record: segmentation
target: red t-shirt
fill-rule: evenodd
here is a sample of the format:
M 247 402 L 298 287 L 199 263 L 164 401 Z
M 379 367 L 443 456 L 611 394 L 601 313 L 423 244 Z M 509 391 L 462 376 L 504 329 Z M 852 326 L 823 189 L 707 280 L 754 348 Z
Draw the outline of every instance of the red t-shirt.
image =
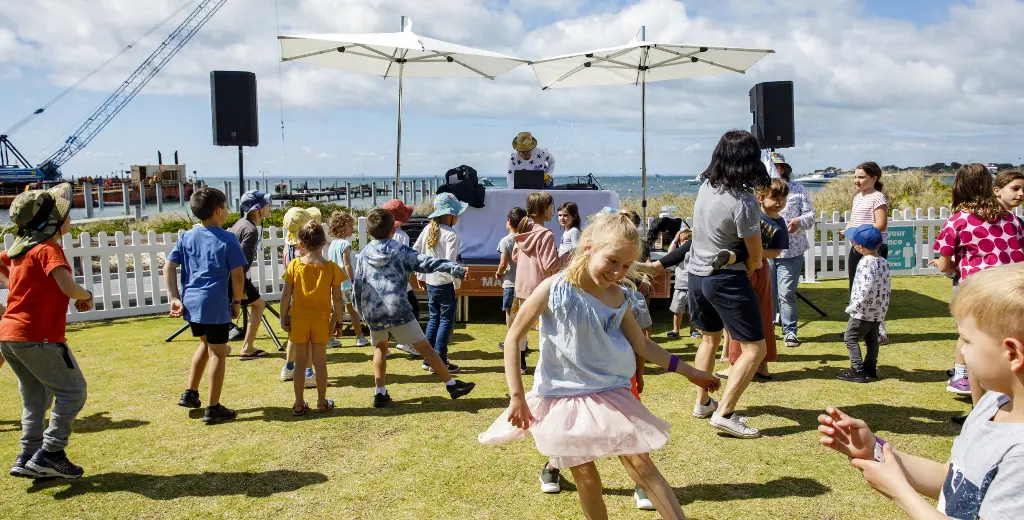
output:
M 56 269 L 60 267 L 71 269 L 61 246 L 50 241 L 37 245 L 21 257 L 11 260 L 6 251 L 0 254 L 0 261 L 10 267 L 8 303 L 7 310 L 0 321 L 0 341 L 15 341 L 61 343 L 65 342 L 66 320 L 70 298 L 64 294 L 51 274 Z

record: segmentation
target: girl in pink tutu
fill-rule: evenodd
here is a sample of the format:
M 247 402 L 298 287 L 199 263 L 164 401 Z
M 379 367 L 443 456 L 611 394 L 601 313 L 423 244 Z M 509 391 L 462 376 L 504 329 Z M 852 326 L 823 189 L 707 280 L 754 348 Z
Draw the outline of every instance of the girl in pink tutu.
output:
M 707 372 L 696 370 L 645 337 L 631 313 L 625 286 L 629 274 L 637 275 L 634 264 L 641 252 L 640 233 L 626 214 L 599 214 L 585 230 L 566 270 L 541 282 L 523 304 L 504 341 L 514 346 L 524 339 L 531 325 L 540 317 L 540 357 L 535 372 L 533 391 L 525 393 L 516 349 L 505 349 L 505 370 L 511 396 L 510 408 L 478 437 L 482 444 L 497 444 L 532 436 L 541 454 L 549 457 L 549 466 L 558 469 L 569 468 L 576 483 L 584 516 L 589 519 L 607 519 L 600 477 L 594 462 L 603 456 L 618 456 L 634 481 L 642 487 L 664 519 L 685 518 L 672 489 L 654 465 L 648 453 L 663 446 L 667 442 L 671 425 L 656 417 L 630 393 L 630 378 L 635 375 L 637 359 L 644 359 L 688 378 L 692 383 L 713 392 L 719 387 L 719 380 Z

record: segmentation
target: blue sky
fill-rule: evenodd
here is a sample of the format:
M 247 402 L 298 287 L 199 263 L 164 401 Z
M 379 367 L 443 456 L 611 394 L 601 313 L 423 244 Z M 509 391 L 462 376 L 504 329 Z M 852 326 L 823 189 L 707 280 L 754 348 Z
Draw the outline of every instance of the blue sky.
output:
M 729 128 L 748 128 L 747 90 L 758 81 L 793 80 L 796 86 L 797 147 L 784 151 L 799 172 L 832 165 L 846 168 L 864 160 L 907 165 L 942 161 L 1021 162 L 1024 69 L 1013 20 L 1024 19 L 1024 2 L 1008 0 L 980 0 L 976 2 L 851 0 L 692 1 L 464 0 L 426 4 L 393 0 L 330 0 L 299 2 L 281 1 L 282 33 L 396 31 L 400 14 L 412 16 L 416 33 L 529 58 L 626 43 L 643 23 L 651 40 L 776 49 L 746 74 L 656 83 L 648 86 L 648 173 L 691 176 L 703 168 L 718 137 Z M 394 171 L 397 82 L 293 62 L 278 68 L 274 4 L 272 0 L 231 1 L 87 149 L 63 167 L 67 175 L 104 175 L 125 165 L 154 162 L 159 149 L 167 161 L 176 149 L 189 168 L 208 176 L 235 175 L 236 151 L 211 145 L 208 73 L 215 69 L 256 71 L 259 80 L 261 145 L 247 151 L 247 175 L 292 176 L 389 176 Z M 479 80 L 409 80 L 405 82 L 403 174 L 436 175 L 464 163 L 491 177 L 501 174 L 515 132 L 529 130 L 559 158 L 558 174 L 640 174 L 640 90 L 632 85 L 541 92 L 528 66 L 491 81 Z M 0 131 L 35 109 L 181 5 L 184 0 L 155 0 L 143 8 L 129 0 L 110 0 L 99 5 L 83 0 L 69 0 L 58 13 L 39 0 L 24 0 L 0 12 Z M 22 151 L 39 162 L 148 55 L 179 20 L 181 15 L 12 138 Z M 281 98 L 284 102 L 285 142 L 281 142 Z

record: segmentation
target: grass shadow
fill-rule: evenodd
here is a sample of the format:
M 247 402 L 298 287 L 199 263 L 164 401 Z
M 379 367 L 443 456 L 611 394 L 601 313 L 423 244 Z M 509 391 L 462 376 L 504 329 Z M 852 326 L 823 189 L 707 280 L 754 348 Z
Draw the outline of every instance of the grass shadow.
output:
M 897 289 L 892 291 L 890 300 L 892 304 L 887 315 L 887 320 L 949 317 L 949 302 L 906 289 Z M 821 321 L 845 322 L 848 318 L 845 309 L 849 302 L 849 290 L 845 287 L 829 288 L 802 286 L 799 292 L 829 315 L 823 318 L 803 303 L 800 309 L 801 322 L 807 323 Z
M 900 407 L 870 403 L 839 408 L 852 417 L 865 420 L 874 431 L 887 431 L 899 434 L 912 434 L 951 437 L 959 434 L 960 427 L 950 422 L 951 412 L 943 410 L 933 410 L 916 407 Z M 762 436 L 777 437 L 816 430 L 818 424 L 817 417 L 824 412 L 824 407 L 820 410 L 809 410 L 769 405 L 747 408 L 741 412 L 744 416 L 752 417 L 767 415 L 785 418 L 797 424 L 788 426 L 761 428 Z
M 949 377 L 944 370 L 907 370 L 894 366 L 880 364 L 878 368 L 879 375 L 884 379 L 892 379 L 915 383 L 934 383 L 947 381 Z M 777 371 L 773 370 L 772 374 L 775 380 L 782 382 L 787 381 L 796 381 L 808 379 L 833 379 L 847 367 L 818 366 L 820 367 L 785 371 Z M 769 365 L 777 369 L 779 365 Z M 845 357 L 841 359 L 849 359 Z
M 807 498 L 823 495 L 831 490 L 830 488 L 811 478 L 785 477 L 762 483 L 697 484 L 690 486 L 673 488 L 681 505 L 686 505 L 696 501 L 725 502 L 737 500 L 801 497 Z M 606 488 L 603 494 L 617 496 L 633 496 L 634 488 Z M 562 490 L 576 492 L 576 487 L 573 483 L 563 481 Z M 570 475 L 566 470 L 565 475 Z
M 108 417 L 109 412 L 104 411 L 95 413 L 89 416 L 76 419 L 74 425 L 74 431 L 76 434 L 85 433 L 92 433 L 110 430 L 116 430 L 136 428 L 148 425 L 149 421 L 133 419 L 115 420 Z
M 31 493 L 62 487 L 53 497 L 57 501 L 92 493 L 107 493 L 132 492 L 154 500 L 170 500 L 188 497 L 208 497 L 238 495 L 250 497 L 267 497 L 280 493 L 293 492 L 307 486 L 325 483 L 329 478 L 322 473 L 287 470 L 275 470 L 263 472 L 207 472 L 196 474 L 160 475 L 115 472 L 83 477 L 72 481 L 34 481 L 27 491 Z
M 436 396 L 403 400 L 396 400 L 385 408 L 372 408 L 372 398 L 368 394 L 364 406 L 343 407 L 339 406 L 332 410 L 322 413 L 315 411 L 315 399 L 310 400 L 311 412 L 301 416 L 294 416 L 290 406 L 249 408 L 236 410 L 239 417 L 232 422 L 250 422 L 254 421 L 273 422 L 291 422 L 322 419 L 333 417 L 357 417 L 398 416 L 422 413 L 449 412 L 463 412 L 478 413 L 484 410 L 500 411 L 508 407 L 508 398 L 479 398 L 465 397 L 455 400 L 445 397 Z

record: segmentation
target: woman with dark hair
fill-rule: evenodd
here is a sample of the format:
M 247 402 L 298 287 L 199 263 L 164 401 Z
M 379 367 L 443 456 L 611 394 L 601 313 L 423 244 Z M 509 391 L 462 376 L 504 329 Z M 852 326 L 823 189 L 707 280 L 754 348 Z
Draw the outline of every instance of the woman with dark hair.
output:
M 881 181 L 882 171 L 876 162 L 870 161 L 862 163 L 856 167 L 854 177 L 855 186 L 858 191 L 853 200 L 851 213 L 845 229 L 839 233 L 843 238 L 845 231 L 856 228 L 864 224 L 870 224 L 877 228 L 882 234 L 882 243 L 877 252 L 878 256 L 888 258 L 887 237 L 888 200 L 882 192 L 883 185 Z M 847 255 L 847 265 L 849 284 L 852 291 L 853 282 L 857 266 L 863 256 L 851 246 Z M 885 344 L 889 343 L 883 318 L 879 331 L 879 344 Z
M 714 367 L 714 356 L 721 340 L 723 329 L 728 328 L 731 337 L 740 342 L 741 353 L 733 366 L 720 404 L 711 399 L 706 391 L 699 390 L 692 416 L 709 419 L 712 426 L 730 435 L 741 438 L 760 437 L 760 432 L 735 413 L 737 401 L 753 377 L 767 351 L 758 298 L 748 276 L 761 265 L 763 251 L 761 239 L 760 220 L 761 210 L 751 191 L 769 184 L 768 172 L 761 160 L 761 151 L 755 137 L 747 131 L 733 130 L 723 134 L 714 151 L 710 164 L 703 174 L 705 181 L 700 187 L 694 209 L 693 236 L 687 268 L 689 276 L 689 305 L 694 326 L 704 334 L 696 355 L 695 367 L 710 372 Z M 745 264 L 731 264 L 716 269 L 716 260 L 722 250 L 734 250 L 743 246 L 748 250 Z

